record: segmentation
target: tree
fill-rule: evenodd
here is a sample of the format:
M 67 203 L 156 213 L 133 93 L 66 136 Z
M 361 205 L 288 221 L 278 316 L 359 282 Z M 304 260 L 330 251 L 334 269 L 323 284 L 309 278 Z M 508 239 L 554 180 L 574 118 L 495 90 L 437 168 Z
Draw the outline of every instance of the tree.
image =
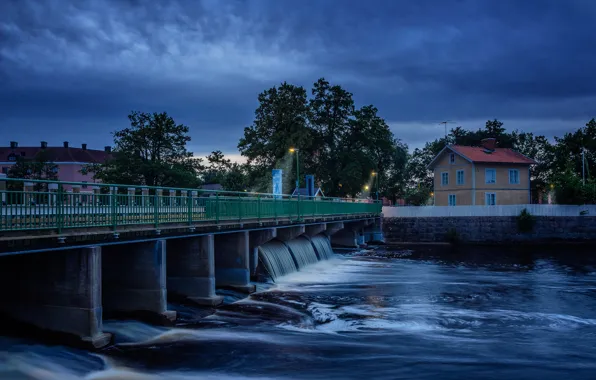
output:
M 202 160 L 193 157 L 192 153 L 186 150 L 186 145 L 190 140 L 188 127 L 182 124 L 176 124 L 173 118 L 169 116 L 165 112 L 152 114 L 134 111 L 129 115 L 130 127 L 113 133 L 115 146 L 112 159 L 103 164 L 90 166 L 87 170 L 94 173 L 94 177 L 108 183 L 118 183 L 136 185 L 184 187 L 196 187 L 199 182 L 197 176 L 202 168 Z
M 213 151 L 207 158 L 208 165 L 207 165 L 203 174 L 203 179 L 205 183 L 216 183 L 221 184 L 224 189 L 230 191 L 243 191 L 248 187 L 245 167 L 226 158 L 222 152 L 218 150 L 219 151 Z
M 254 179 L 265 177 L 274 167 L 276 163 L 288 155 L 288 148 L 293 147 L 300 149 L 300 156 L 303 166 L 313 156 L 312 145 L 313 137 L 312 130 L 307 126 L 308 112 L 308 106 L 306 92 L 303 87 L 295 86 L 284 82 L 278 87 L 273 87 L 258 95 L 259 105 L 255 112 L 255 118 L 252 125 L 244 129 L 244 135 L 240 140 L 238 147 L 242 155 L 248 158 L 248 163 L 254 166 L 253 170 Z M 288 169 L 293 171 L 293 164 Z M 266 191 L 267 188 L 258 190 Z
M 58 180 L 58 167 L 55 163 L 51 161 L 47 152 L 42 150 L 42 151 L 36 154 L 34 158 L 28 159 L 18 156 L 16 161 L 7 174 L 9 178 L 16 178 L 38 180 Z M 40 191 L 47 189 L 47 186 L 36 182 L 35 186 L 35 190 Z
M 338 187 L 340 180 L 338 176 L 340 165 L 338 153 L 341 145 L 349 129 L 349 122 L 354 113 L 355 108 L 351 93 L 336 85 L 332 86 L 324 78 L 320 78 L 312 87 L 312 97 L 309 102 L 309 120 L 313 135 L 313 143 L 315 152 L 312 158 L 312 166 L 311 171 L 319 181 L 323 182 L 323 189 L 325 193 L 333 194 Z

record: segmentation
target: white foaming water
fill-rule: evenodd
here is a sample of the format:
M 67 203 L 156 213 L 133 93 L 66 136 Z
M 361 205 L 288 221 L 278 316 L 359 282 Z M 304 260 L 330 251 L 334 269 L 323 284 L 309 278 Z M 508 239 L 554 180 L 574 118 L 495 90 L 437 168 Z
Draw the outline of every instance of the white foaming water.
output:
M 167 331 L 167 327 L 154 326 L 132 320 L 130 321 L 108 321 L 104 322 L 104 331 L 114 334 L 115 342 L 118 343 L 127 343 L 144 341 L 159 335 Z

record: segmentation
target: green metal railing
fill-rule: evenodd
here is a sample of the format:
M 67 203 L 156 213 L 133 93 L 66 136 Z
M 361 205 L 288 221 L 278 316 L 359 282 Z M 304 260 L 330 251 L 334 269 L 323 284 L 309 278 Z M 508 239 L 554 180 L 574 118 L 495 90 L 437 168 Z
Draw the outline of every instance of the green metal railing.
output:
M 215 224 L 234 221 L 240 222 L 250 220 L 265 221 L 282 219 L 301 222 L 305 218 L 328 216 L 353 216 L 379 214 L 382 208 L 380 202 L 368 200 L 277 195 L 247 192 L 216 191 L 180 188 L 168 188 L 106 184 L 0 178 L 0 198 L 2 202 L 0 220 L 0 231 L 52 230 L 61 233 L 66 229 L 108 227 L 116 231 L 125 226 L 138 225 L 150 225 L 157 229 L 161 226 L 169 224 L 186 224 L 190 226 L 202 224 Z

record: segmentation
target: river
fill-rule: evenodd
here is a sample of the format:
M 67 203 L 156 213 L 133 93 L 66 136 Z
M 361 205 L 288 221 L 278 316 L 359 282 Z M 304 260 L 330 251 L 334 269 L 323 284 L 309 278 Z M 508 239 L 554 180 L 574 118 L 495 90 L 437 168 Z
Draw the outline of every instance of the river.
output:
M 179 312 L 180 322 L 175 328 L 152 326 L 133 321 L 107 321 L 103 329 L 116 334 L 118 344 L 97 354 L 10 338 L 0 338 L 0 378 L 57 380 L 86 379 L 327 379 L 590 379 L 596 378 L 596 260 L 573 253 L 569 251 L 554 255 L 463 255 L 444 253 L 381 250 L 340 255 L 308 267 L 302 271 L 278 278 L 275 284 L 259 284 L 257 293 L 246 299 L 229 292 L 226 297 L 227 305 L 205 318 L 205 311 L 182 305 L 171 305 Z

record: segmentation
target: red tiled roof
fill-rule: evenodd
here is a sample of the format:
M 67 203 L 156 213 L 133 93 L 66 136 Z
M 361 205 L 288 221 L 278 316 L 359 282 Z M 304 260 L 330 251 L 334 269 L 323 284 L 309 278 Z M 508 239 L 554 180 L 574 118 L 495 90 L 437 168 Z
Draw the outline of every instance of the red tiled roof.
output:
M 70 147 L 48 147 L 44 149 L 40 147 L 18 147 L 14 148 L 6 147 L 0 147 L 0 162 L 9 161 L 9 155 L 14 154 L 17 156 L 21 156 L 26 159 L 32 159 L 43 150 L 47 155 L 47 160 L 54 162 L 73 162 L 96 163 L 102 163 L 112 156 L 111 154 L 102 150 L 95 150 Z
M 509 148 L 497 148 L 488 154 L 484 147 L 477 147 L 456 145 L 452 145 L 448 147 L 455 152 L 458 153 L 471 161 L 481 163 L 493 163 L 516 164 L 524 164 L 528 165 L 537 164 L 537 162 Z

